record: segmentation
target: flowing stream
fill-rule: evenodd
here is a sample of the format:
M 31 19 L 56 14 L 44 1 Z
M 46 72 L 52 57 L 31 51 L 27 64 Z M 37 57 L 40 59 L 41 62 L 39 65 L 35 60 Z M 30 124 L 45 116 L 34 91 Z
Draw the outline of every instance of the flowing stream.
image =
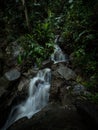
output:
M 27 100 L 18 105 L 13 108 L 4 127 L 3 126 L 2 130 L 6 130 L 9 126 L 19 119 L 23 117 L 26 117 L 30 118 L 36 113 L 40 111 L 41 109 L 47 105 L 49 98 L 49 93 L 51 78 L 51 70 L 49 68 L 45 68 L 45 69 L 39 71 L 37 75 L 37 76 L 32 79 L 31 79 L 29 88 L 28 92 L 28 96 Z
M 28 93 L 28 99 L 27 97 L 26 101 L 22 102 L 21 104 L 17 105 L 12 109 L 10 114 L 7 120 L 7 121 L 4 126 L 1 130 L 5 130 L 16 121 L 23 117 L 26 117 L 31 118 L 34 114 L 38 112 L 44 107 L 47 105 L 49 98 L 49 92 L 51 80 L 51 70 L 48 68 L 44 68 L 46 69 L 41 70 L 40 69 L 36 76 L 37 77 L 32 78 L 30 81 L 30 83 Z M 55 49 L 53 54 L 51 56 L 51 60 L 55 61 L 53 62 L 55 63 L 62 62 L 60 61 L 65 62 L 67 60 L 65 56 L 62 51 L 58 45 L 55 45 Z
M 56 44 L 54 45 L 54 49 L 55 47 L 54 52 L 51 56 L 51 60 L 54 61 L 54 65 L 56 63 L 62 62 L 66 62 L 68 60 L 68 56 L 63 53 L 60 47 Z

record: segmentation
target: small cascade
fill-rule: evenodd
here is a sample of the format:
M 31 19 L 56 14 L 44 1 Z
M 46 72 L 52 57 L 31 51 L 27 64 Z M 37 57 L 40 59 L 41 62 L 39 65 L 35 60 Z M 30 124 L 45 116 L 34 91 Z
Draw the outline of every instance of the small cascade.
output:
M 31 118 L 34 114 L 38 112 L 44 107 L 47 105 L 49 98 L 49 93 L 51 78 L 51 70 L 48 68 L 44 68 L 46 69 L 41 70 L 37 73 L 36 77 L 32 78 L 30 81 L 30 83 L 28 91 L 28 96 L 25 102 L 24 100 L 21 104 L 17 105 L 12 109 L 7 121 L 6 122 L 4 126 L 1 130 L 8 130 L 6 129 L 16 121 L 23 117 Z M 57 36 L 55 40 L 56 45 L 55 43 L 54 48 L 54 52 L 51 56 L 51 60 L 54 61 L 54 64 L 60 62 L 64 62 L 68 61 L 68 56 L 63 53 L 61 49 L 57 44 L 58 36 Z
M 37 75 L 37 76 L 32 79 L 31 79 L 29 88 L 28 92 L 28 96 L 27 100 L 18 105 L 13 108 L 4 127 L 0 130 L 5 130 L 12 124 L 19 119 L 23 117 L 26 117 L 31 118 L 34 114 L 38 112 L 44 107 L 47 105 L 49 98 L 50 80 L 51 82 L 51 70 L 47 68 L 46 69 L 40 70 Z
M 56 63 L 62 62 L 64 62 L 68 61 L 68 56 L 63 53 L 61 49 L 58 45 L 54 45 L 54 49 L 55 47 L 54 52 L 51 56 L 51 60 L 54 61 L 54 65 Z

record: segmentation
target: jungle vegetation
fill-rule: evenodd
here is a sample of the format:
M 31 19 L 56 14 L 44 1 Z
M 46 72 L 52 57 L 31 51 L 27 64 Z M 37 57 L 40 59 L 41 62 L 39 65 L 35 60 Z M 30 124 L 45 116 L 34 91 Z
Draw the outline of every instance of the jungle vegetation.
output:
M 59 43 L 63 50 L 69 54 L 73 53 L 74 61 L 73 59 L 72 65 L 73 69 L 78 68 L 80 69 L 80 76 L 78 79 L 79 83 L 80 82 L 88 88 L 92 93 L 92 95 L 88 98 L 90 98 L 95 101 L 98 101 L 98 80 L 97 82 L 98 76 L 98 0 L 62 0 L 7 0 L 1 0 L 0 3 L 0 22 L 1 24 L 0 29 L 1 33 L 0 44 L 1 51 L 6 53 L 6 47 L 12 42 L 17 40 L 19 45 L 22 46 L 23 50 L 24 50 L 19 56 L 17 60 L 20 65 L 23 61 L 33 57 L 33 60 L 40 66 L 41 62 L 49 57 L 53 51 L 55 35 L 60 35 L 60 36 L 63 40 L 64 41 Z

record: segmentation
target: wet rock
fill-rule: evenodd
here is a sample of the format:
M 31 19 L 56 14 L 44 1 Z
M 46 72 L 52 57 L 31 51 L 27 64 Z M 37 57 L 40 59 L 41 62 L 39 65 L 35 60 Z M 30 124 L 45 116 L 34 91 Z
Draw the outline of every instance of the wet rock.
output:
M 51 84 L 50 93 L 50 99 L 49 97 L 50 101 L 61 102 L 61 87 L 64 82 L 63 80 L 59 79 L 54 79 L 56 80 L 52 80 Z
M 8 90 L 9 87 L 13 85 L 20 77 L 20 72 L 18 70 L 14 69 L 11 70 L 5 73 L 3 77 L 0 78 L 0 97 L 5 94 Z M 14 86 L 15 86 L 16 85 L 14 85 Z
M 18 79 L 19 79 L 21 74 L 20 73 L 17 69 L 13 69 L 5 73 L 5 75 L 4 75 L 8 81 L 14 81 Z
M 87 124 L 88 125 L 90 130 L 94 129 L 98 129 L 98 105 L 97 105 L 86 100 L 78 100 L 75 102 L 77 110 L 85 124 Z
M 43 62 L 42 61 L 42 65 L 41 69 L 46 68 L 51 68 L 51 67 L 53 63 L 53 61 L 47 60 Z
M 86 127 L 81 123 L 81 122 L 80 118 L 75 110 L 70 107 L 66 106 L 68 107 L 62 107 L 57 104 L 51 104 L 47 106 L 42 110 L 36 114 L 30 119 L 25 118 L 21 119 L 15 123 L 10 127 L 9 128 L 8 130 L 28 130 L 26 129 L 33 130 L 48 130 L 46 129 L 51 130 L 88 130 L 84 128 Z
M 72 92 L 72 94 L 77 95 L 84 94 L 85 90 L 85 87 L 83 85 L 79 84 L 78 84 L 74 86 Z
M 36 76 L 37 73 L 39 69 L 37 68 L 33 68 L 33 67 L 29 69 L 28 70 L 28 71 L 23 73 L 23 75 L 27 78 L 32 78 L 32 77 Z
M 24 77 L 22 77 L 20 81 L 18 86 L 17 87 L 18 91 L 17 92 L 17 97 L 16 97 L 14 102 L 17 102 L 17 104 L 21 103 L 22 101 L 26 100 L 26 99 L 28 95 L 28 91 L 30 80 Z
M 26 92 L 29 86 L 29 79 L 22 77 L 20 82 L 18 86 L 18 91 L 20 92 L 25 90 Z
M 75 80 L 77 76 L 76 75 L 74 71 L 66 66 L 65 66 L 62 64 L 60 64 L 59 68 L 57 70 L 58 72 L 64 79 L 69 80 Z
M 52 78 L 50 92 L 50 101 L 60 102 L 62 104 L 67 104 L 65 103 L 71 104 L 71 98 L 69 98 L 70 89 L 72 88 L 72 83 L 75 81 L 71 82 L 73 81 L 69 81 L 73 78 L 75 77 L 71 77 L 74 75 L 71 75 L 69 72 L 68 74 L 68 78 L 66 73 L 66 77 L 67 77 L 65 80 L 64 76 L 66 72 L 65 73 L 66 69 L 65 71 L 66 65 L 63 63 L 59 63 L 57 64 L 52 65 Z M 68 91 L 67 86 L 70 86 L 70 88 Z M 60 73 L 58 71 L 59 69 Z M 71 79 L 69 80 L 67 79 Z
M 52 72 L 56 71 L 59 66 L 59 63 L 55 64 L 54 63 L 51 67 Z

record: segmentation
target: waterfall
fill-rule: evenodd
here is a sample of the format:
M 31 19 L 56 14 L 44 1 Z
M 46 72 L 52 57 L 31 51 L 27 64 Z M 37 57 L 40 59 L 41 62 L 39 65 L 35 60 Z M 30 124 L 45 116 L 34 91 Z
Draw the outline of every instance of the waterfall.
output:
M 19 119 L 23 117 L 26 117 L 30 118 L 36 113 L 40 111 L 41 109 L 47 105 L 49 98 L 50 80 L 51 82 L 51 70 L 47 68 L 46 69 L 40 70 L 37 75 L 37 76 L 30 80 L 30 83 L 28 92 L 28 96 L 27 100 L 18 105 L 13 108 L 4 127 L 0 130 L 5 130 L 12 124 Z
M 68 56 L 63 53 L 60 47 L 56 44 L 55 46 L 54 44 L 54 49 L 55 47 L 54 52 L 51 56 L 51 60 L 54 61 L 54 65 L 55 63 L 64 62 L 68 61 Z
M 4 126 L 1 130 L 5 130 L 16 121 L 23 117 L 31 118 L 34 114 L 38 112 L 44 107 L 47 105 L 49 98 L 49 93 L 51 78 L 51 70 L 48 68 L 44 68 L 46 69 L 41 70 L 40 69 L 36 76 L 37 77 L 32 78 L 30 81 L 30 83 L 28 91 L 28 96 L 25 102 L 24 100 L 21 104 L 17 105 L 12 109 L 10 114 Z M 55 47 L 54 52 L 51 56 L 51 60 L 55 62 L 53 63 L 64 62 L 68 61 L 68 56 L 63 53 L 60 47 L 56 44 L 55 44 L 54 49 Z M 57 37 L 55 40 L 55 43 L 57 42 Z

